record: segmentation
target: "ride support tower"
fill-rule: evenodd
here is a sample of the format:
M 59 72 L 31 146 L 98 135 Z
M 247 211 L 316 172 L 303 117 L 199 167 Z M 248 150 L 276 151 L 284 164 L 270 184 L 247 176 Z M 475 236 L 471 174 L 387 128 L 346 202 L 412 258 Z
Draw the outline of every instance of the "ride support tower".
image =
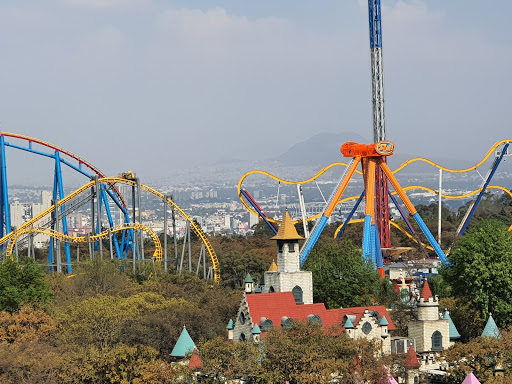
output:
M 383 71 L 382 48 L 381 11 L 380 0 L 368 0 L 370 41 L 371 55 L 372 91 L 373 117 L 374 143 L 386 140 L 385 114 L 384 107 Z M 391 247 L 390 240 L 389 207 L 388 202 L 388 184 L 386 176 L 382 169 L 377 167 L 375 177 L 375 221 L 377 226 L 380 243 L 382 248 L 387 248 Z M 381 160 L 386 163 L 388 159 L 384 156 Z

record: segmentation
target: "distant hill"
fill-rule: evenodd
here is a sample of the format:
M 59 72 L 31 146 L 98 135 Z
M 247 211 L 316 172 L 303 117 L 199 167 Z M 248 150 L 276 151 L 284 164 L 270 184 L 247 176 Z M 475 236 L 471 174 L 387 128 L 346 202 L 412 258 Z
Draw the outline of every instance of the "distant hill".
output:
M 286 166 L 324 166 L 335 162 L 344 161 L 339 148 L 344 143 L 350 141 L 361 143 L 367 143 L 371 141 L 354 132 L 342 132 L 340 133 L 320 133 L 305 141 L 293 145 L 288 151 L 273 159 Z
M 340 153 L 340 148 L 343 143 L 350 141 L 361 143 L 370 143 L 371 141 L 364 137 L 354 132 L 343 132 L 339 133 L 320 133 L 305 141 L 297 143 L 285 152 L 272 160 L 284 166 L 302 166 L 323 167 L 334 162 L 346 161 Z M 429 159 L 444 166 L 456 169 L 460 169 L 468 167 L 475 163 L 462 159 L 445 157 L 434 157 Z M 399 151 L 389 158 L 388 163 L 393 170 L 403 163 L 418 156 L 413 154 L 405 153 Z M 434 166 L 422 162 L 417 162 L 413 165 L 406 167 L 403 173 L 420 173 L 426 171 L 435 171 Z

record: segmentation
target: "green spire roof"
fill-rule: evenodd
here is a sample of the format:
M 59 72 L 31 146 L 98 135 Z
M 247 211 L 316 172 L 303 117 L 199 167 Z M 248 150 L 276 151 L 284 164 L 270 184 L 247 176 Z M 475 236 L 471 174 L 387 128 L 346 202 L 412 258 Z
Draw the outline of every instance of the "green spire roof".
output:
M 481 337 L 485 337 L 502 338 L 502 337 L 498 328 L 492 316 L 492 314 L 489 314 L 489 318 L 485 327 L 481 335 Z
M 227 325 L 226 329 L 230 330 L 234 329 L 234 324 L 232 319 L 230 319 Z
M 261 331 L 258 325 L 259 324 L 255 324 L 253 328 L 252 329 L 251 333 L 254 334 L 261 334 Z
M 188 332 L 184 326 L 180 336 L 173 349 L 170 356 L 177 357 L 185 357 L 188 353 L 192 353 L 196 347 Z
M 250 274 L 251 273 L 248 273 L 244 281 L 244 283 L 254 283 L 254 282 Z
M 449 320 L 449 338 L 452 339 L 457 339 L 461 337 L 461 336 L 455 326 L 449 314 L 449 312 L 447 309 L 444 314 L 443 319 L 448 320 Z
M 379 325 L 382 326 L 388 326 L 389 324 L 385 316 L 383 316 L 380 321 Z
M 266 285 L 265 284 L 265 280 L 264 275 L 263 273 L 260 280 L 260 283 L 258 283 L 262 286 Z
M 352 322 L 349 317 L 348 319 L 347 317 L 347 319 L 344 325 L 344 328 L 349 329 L 353 329 L 354 327 Z

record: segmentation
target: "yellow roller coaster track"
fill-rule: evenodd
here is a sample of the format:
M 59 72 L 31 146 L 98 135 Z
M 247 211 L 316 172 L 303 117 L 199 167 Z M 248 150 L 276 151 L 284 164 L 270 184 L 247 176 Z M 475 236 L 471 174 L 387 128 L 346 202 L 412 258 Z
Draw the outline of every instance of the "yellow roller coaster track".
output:
M 312 177 L 308 179 L 300 181 L 290 181 L 282 179 L 268 172 L 260 170 L 256 170 L 250 171 L 244 174 L 239 181 L 237 188 L 239 198 L 243 205 L 253 214 L 258 215 L 258 213 L 249 206 L 241 194 L 241 189 L 243 181 L 249 176 L 255 174 L 261 174 L 271 178 L 281 183 L 291 185 L 306 184 L 316 179 L 333 167 L 338 166 L 348 166 L 348 164 L 343 162 L 336 162 L 325 167 Z M 464 169 L 451 169 L 440 165 L 428 159 L 418 157 L 407 161 L 400 165 L 393 173 L 397 173 L 412 163 L 418 161 L 423 161 L 447 172 L 452 173 L 462 173 L 477 169 L 479 167 L 486 162 L 498 147 L 506 143 L 512 143 L 512 138 L 495 143 L 480 162 L 471 167 Z M 444 197 L 450 199 L 455 199 L 467 197 L 479 192 L 482 189 L 479 189 L 464 195 L 457 196 L 441 195 Z M 421 186 L 413 186 L 404 188 L 402 188 L 406 191 L 410 189 L 415 189 L 420 188 L 425 189 L 437 194 L 437 191 Z M 360 196 L 352 196 L 339 201 L 338 204 L 354 199 L 356 199 Z M 306 218 L 306 221 L 310 221 L 320 217 L 322 213 Z M 490 186 L 488 188 L 494 188 L 503 190 L 512 196 L 508 190 L 502 187 L 496 186 Z M 277 220 L 267 217 L 267 221 L 275 223 L 280 223 Z M 297 220 L 293 222 L 298 224 L 302 220 Z M 357 173 L 362 174 L 362 171 L 356 170 Z M 508 230 L 512 231 L 512 226 Z
M 177 205 L 168 197 L 156 190 L 146 185 L 139 183 L 140 188 L 160 199 L 166 199 L 167 203 L 173 207 L 178 213 L 182 217 L 188 221 L 192 230 L 202 241 L 210 257 L 214 276 L 214 282 L 217 283 L 220 281 L 220 273 L 219 262 L 214 250 L 201 228 Z M 91 181 L 63 198 L 57 202 L 57 206 L 59 207 L 67 203 L 86 191 L 95 186 L 95 181 Z M 54 204 L 40 214 L 20 226 L 16 231 L 19 232 L 31 227 L 37 227 L 36 223 L 40 220 L 54 212 L 55 206 Z M 106 177 L 98 179 L 98 183 L 115 184 L 119 183 L 132 186 L 136 186 L 137 182 L 134 180 L 116 177 Z M 15 232 L 11 232 L 0 239 L 0 245 L 4 244 L 13 239 Z
M 13 249 L 17 240 L 22 236 L 35 233 L 47 235 L 64 242 L 73 243 L 86 243 L 90 241 L 94 242 L 108 238 L 112 232 L 114 233 L 128 229 L 143 230 L 151 237 L 155 245 L 155 251 L 153 255 L 156 261 L 161 262 L 163 253 L 160 240 L 154 231 L 150 228 L 142 224 L 136 223 L 125 223 L 104 231 L 99 234 L 88 237 L 86 236 L 73 237 L 54 230 L 50 228 L 40 227 L 29 227 L 22 230 L 14 232 L 13 237 L 6 250 L 6 257 L 12 258 Z

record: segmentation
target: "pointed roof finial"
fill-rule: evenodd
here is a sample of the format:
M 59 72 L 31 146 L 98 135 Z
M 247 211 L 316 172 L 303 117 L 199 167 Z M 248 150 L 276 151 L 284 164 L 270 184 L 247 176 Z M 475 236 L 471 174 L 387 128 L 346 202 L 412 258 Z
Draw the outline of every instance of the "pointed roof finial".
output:
M 385 316 L 383 316 L 380 321 L 379 325 L 382 326 L 388 326 L 389 324 Z
M 261 332 L 260 328 L 257 323 L 256 323 L 252 329 L 251 333 L 254 334 L 261 334 Z
M 345 321 L 344 328 L 347 329 L 353 329 L 354 327 L 354 326 L 351 320 L 349 319 L 351 318 L 347 318 L 346 323 Z
M 432 293 L 431 291 L 427 280 L 425 280 L 425 282 L 421 292 L 420 297 L 422 297 L 426 300 L 428 300 L 431 296 L 432 298 Z
M 286 211 L 282 222 L 280 226 L 277 234 L 270 239 L 279 240 L 299 240 L 304 238 L 298 234 L 294 224 L 287 210 Z
M 404 367 L 409 368 L 419 368 L 421 364 L 419 362 L 414 349 L 412 345 L 410 345 L 404 364 Z
M 276 272 L 278 271 L 278 267 L 274 260 L 273 260 L 271 265 L 270 266 L 268 270 L 268 272 Z
M 230 319 L 228 323 L 226 328 L 227 330 L 231 330 L 234 329 L 234 324 L 232 319 Z

